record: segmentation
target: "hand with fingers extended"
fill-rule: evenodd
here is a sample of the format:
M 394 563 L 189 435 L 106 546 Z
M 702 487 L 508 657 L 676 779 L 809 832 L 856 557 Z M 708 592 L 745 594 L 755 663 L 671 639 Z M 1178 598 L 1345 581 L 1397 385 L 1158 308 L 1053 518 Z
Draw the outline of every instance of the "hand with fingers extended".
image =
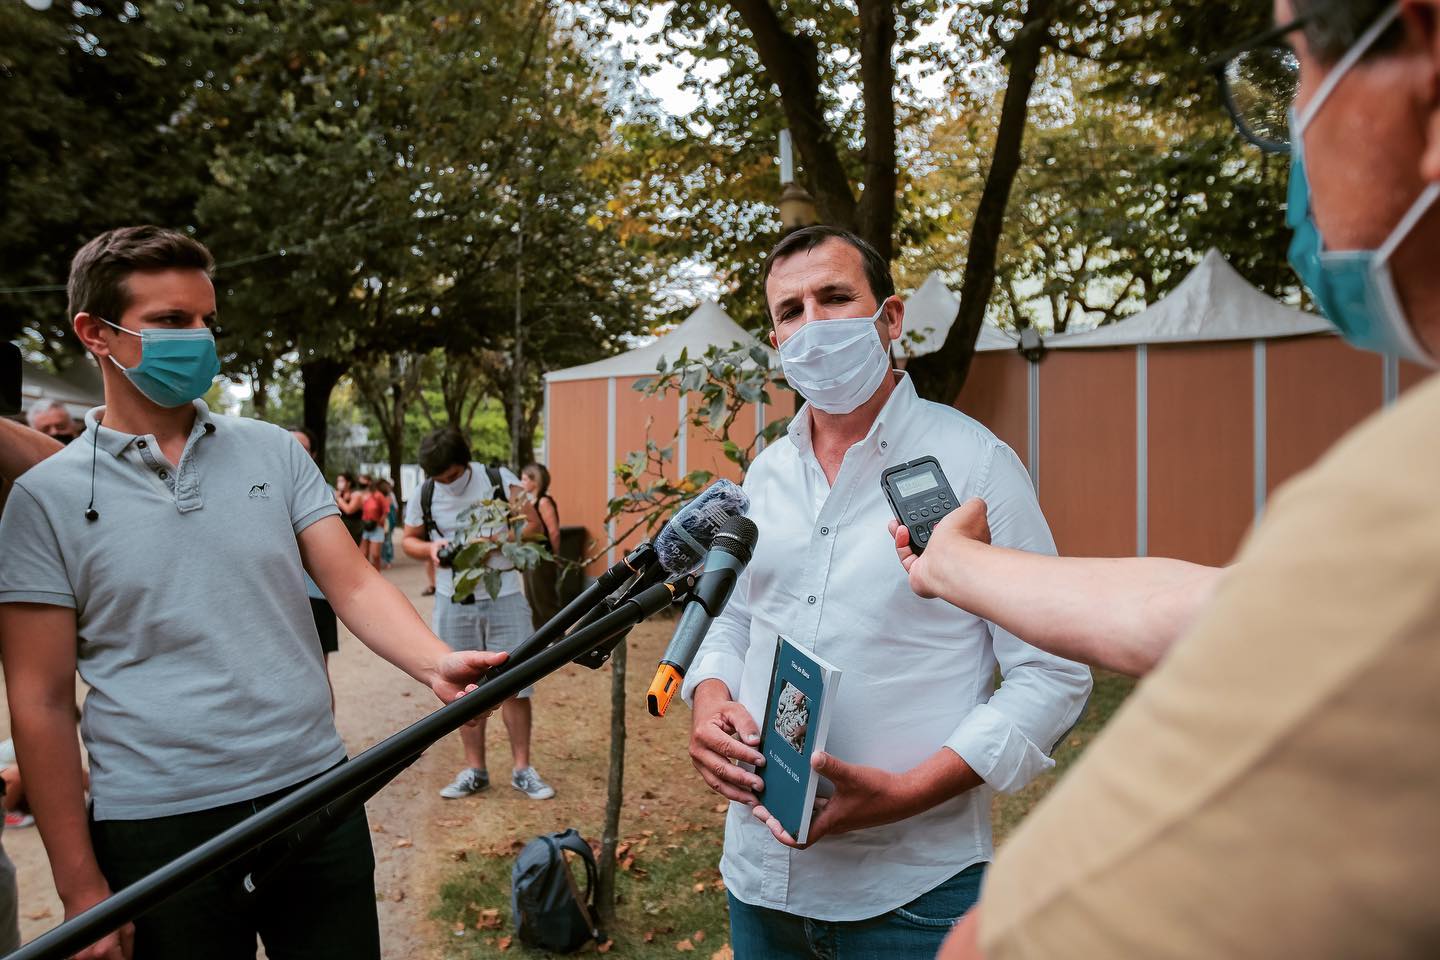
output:
M 922 811 L 918 794 L 909 775 L 892 773 L 875 767 L 846 763 L 823 751 L 817 751 L 811 758 L 811 767 L 834 785 L 834 793 L 827 797 L 817 796 L 806 842 L 800 845 L 762 804 L 754 806 L 753 815 L 768 827 L 778 841 L 801 850 L 830 834 L 838 834 L 899 821 Z
M 988 521 L 988 507 L 983 499 L 972 497 L 942 519 L 932 532 L 923 554 L 916 554 L 911 547 L 909 529 L 895 520 L 889 522 L 889 531 L 894 538 L 898 556 L 908 575 L 911 589 L 918 595 L 929 599 L 945 594 L 945 576 L 963 567 L 963 551 L 976 543 L 989 544 L 991 536 Z
M 710 788 L 727 799 L 753 806 L 758 802 L 757 793 L 763 786 L 762 778 L 737 764 L 746 763 L 759 767 L 764 761 L 759 749 L 760 736 L 758 727 L 747 709 L 731 699 L 731 693 L 722 681 L 712 679 L 702 682 L 695 690 L 692 710 L 693 722 L 689 753 L 694 765 Z

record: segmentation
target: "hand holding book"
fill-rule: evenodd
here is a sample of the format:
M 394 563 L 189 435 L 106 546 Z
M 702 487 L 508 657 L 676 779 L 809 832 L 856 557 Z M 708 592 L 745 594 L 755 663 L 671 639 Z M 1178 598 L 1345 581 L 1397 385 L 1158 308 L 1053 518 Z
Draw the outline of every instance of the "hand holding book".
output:
M 957 754 L 944 747 L 920 765 L 906 772 L 894 773 L 875 767 L 846 763 L 823 751 L 813 754 L 811 768 L 835 785 L 831 797 L 817 797 L 806 844 L 798 844 L 762 804 L 754 807 L 753 813 L 782 844 L 803 849 L 827 834 L 839 834 L 900 821 L 916 815 L 980 784 L 982 780 Z

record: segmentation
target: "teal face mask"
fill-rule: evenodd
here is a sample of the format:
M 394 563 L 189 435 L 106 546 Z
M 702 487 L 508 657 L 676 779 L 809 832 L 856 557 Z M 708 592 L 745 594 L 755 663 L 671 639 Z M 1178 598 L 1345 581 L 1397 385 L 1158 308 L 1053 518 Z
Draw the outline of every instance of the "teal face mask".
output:
M 1303 133 L 1336 85 L 1399 15 L 1398 3 L 1367 31 L 1327 77 L 1302 118 L 1292 111 L 1290 119 L 1291 167 L 1287 204 L 1287 225 L 1294 231 L 1288 260 L 1327 319 L 1335 325 L 1347 341 L 1360 348 L 1432 366 L 1436 363 L 1415 338 L 1394 284 L 1389 265 L 1390 259 L 1424 214 L 1440 199 L 1440 184 L 1432 184 L 1423 191 L 1378 250 L 1327 251 L 1312 214 L 1310 186 L 1305 171 Z
M 136 333 L 102 318 L 103 322 L 122 332 L 142 338 L 142 357 L 140 363 L 128 369 L 109 357 L 142 394 L 161 407 L 172 408 L 182 406 L 204 395 L 220 371 L 220 366 L 213 336 L 207 328 L 168 329 L 148 328 Z

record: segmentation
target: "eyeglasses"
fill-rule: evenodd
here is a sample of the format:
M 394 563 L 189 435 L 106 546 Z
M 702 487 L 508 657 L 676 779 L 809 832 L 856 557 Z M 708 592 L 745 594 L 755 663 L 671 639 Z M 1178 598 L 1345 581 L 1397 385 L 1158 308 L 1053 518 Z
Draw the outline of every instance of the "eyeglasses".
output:
M 1306 25 L 1312 15 L 1308 14 L 1286 24 L 1274 28 L 1211 59 L 1208 63 L 1210 71 L 1215 75 L 1225 106 L 1242 137 L 1264 151 L 1284 154 L 1290 151 L 1289 114 L 1295 98 L 1299 80 L 1299 60 L 1292 48 L 1282 42 L 1283 37 Z

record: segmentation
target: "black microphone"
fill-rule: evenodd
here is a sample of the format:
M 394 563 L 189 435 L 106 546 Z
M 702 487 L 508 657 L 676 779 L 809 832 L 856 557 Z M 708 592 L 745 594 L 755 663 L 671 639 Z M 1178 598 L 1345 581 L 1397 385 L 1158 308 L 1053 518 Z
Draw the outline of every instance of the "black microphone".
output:
M 680 578 L 697 570 L 705 561 L 713 540 L 728 521 L 748 512 L 749 498 L 740 486 L 729 480 L 722 478 L 715 481 L 686 503 L 665 523 L 653 538 L 627 556 L 626 562 L 637 574 L 627 584 L 616 604 L 633 598 L 650 587 L 667 580 Z M 582 619 L 576 626 L 584 626 L 605 613 L 606 609 L 598 608 L 586 619 Z
M 732 516 L 715 536 L 698 581 L 690 595 L 670 643 L 661 660 L 647 695 L 649 713 L 661 718 L 678 691 L 708 629 L 727 604 L 739 575 L 751 558 L 758 539 L 758 529 L 754 522 L 743 516 Z
M 727 520 L 748 510 L 749 499 L 740 486 L 723 478 L 711 484 L 677 510 L 654 537 L 636 547 L 602 576 L 595 586 L 604 585 L 602 596 L 619 590 L 619 596 L 595 604 L 568 628 L 572 633 L 589 626 L 624 603 L 635 599 L 651 588 L 672 579 L 678 580 L 696 569 L 704 562 L 708 548 Z M 514 650 L 505 663 L 491 669 L 489 676 L 498 676 L 551 644 L 561 631 L 548 629 L 548 623 Z M 593 669 L 600 668 L 609 657 L 609 652 L 589 651 L 575 661 Z

